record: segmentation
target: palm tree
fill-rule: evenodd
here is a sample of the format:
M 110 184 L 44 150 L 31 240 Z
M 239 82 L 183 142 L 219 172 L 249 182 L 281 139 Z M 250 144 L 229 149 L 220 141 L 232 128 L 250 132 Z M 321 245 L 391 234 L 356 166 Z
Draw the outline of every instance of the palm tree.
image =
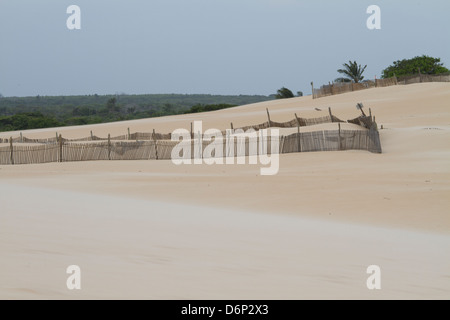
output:
M 347 63 L 343 64 L 344 68 L 345 69 L 338 69 L 337 71 L 342 74 L 343 74 L 349 79 L 357 83 L 363 80 L 365 78 L 362 75 L 367 66 L 366 64 L 362 69 L 361 65 L 358 65 L 356 61 L 353 62 L 349 61 L 348 65 Z

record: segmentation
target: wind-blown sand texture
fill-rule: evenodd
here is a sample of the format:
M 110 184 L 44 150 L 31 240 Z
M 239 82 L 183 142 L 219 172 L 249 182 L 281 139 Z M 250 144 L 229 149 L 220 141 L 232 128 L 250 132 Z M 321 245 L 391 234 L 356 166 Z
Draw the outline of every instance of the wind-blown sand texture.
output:
M 23 131 L 28 138 L 52 138 L 58 130 L 66 139 L 88 136 L 91 130 L 98 136 L 126 134 L 128 126 L 134 132 L 170 132 L 177 128 L 189 128 L 191 121 L 203 120 L 203 128 L 229 129 L 231 121 L 235 127 L 267 121 L 266 108 L 270 110 L 271 120 L 281 122 L 292 119 L 293 114 L 306 118 L 327 116 L 329 106 L 340 119 L 354 119 L 358 101 L 371 108 L 379 126 L 383 154 L 375 154 L 364 151 L 315 152 L 280 155 L 280 172 L 274 176 L 260 176 L 260 165 L 175 165 L 169 161 L 109 161 L 0 166 L 0 298 L 40 299 L 44 298 L 244 299 L 364 298 L 450 299 L 450 85 L 444 82 L 371 89 L 313 100 L 307 97 L 261 103 L 212 112 L 89 126 Z M 69 291 L 66 286 L 66 267 L 73 264 L 80 265 L 82 274 L 82 290 Z M 381 290 L 368 290 L 366 268 L 373 264 L 381 266 Z M 14 137 L 19 133 L 1 133 L 0 138 Z M 323 124 L 319 130 L 336 124 Z

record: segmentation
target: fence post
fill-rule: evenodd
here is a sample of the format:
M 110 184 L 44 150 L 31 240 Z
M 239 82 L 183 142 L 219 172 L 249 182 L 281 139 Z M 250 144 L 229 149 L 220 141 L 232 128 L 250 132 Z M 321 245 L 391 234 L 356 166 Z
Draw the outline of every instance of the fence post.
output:
M 341 125 L 342 124 L 338 123 L 338 150 L 342 150 L 341 143 Z
M 300 135 L 300 125 L 298 120 L 297 122 L 297 142 L 298 152 L 301 152 L 301 148 Z
M 130 128 L 128 128 L 128 139 L 126 140 L 130 140 Z
M 266 110 L 268 118 L 268 124 L 270 128 L 271 126 L 271 122 L 270 115 L 267 107 Z
M 231 125 L 231 129 L 234 130 L 232 121 L 230 124 Z
M 91 137 L 91 141 L 93 141 L 93 133 L 91 129 L 90 133 Z
M 63 144 L 62 136 L 60 133 L 59 138 L 59 156 L 60 162 L 63 162 L 62 154 L 62 150 Z
M 195 138 L 194 137 L 193 130 L 193 123 L 192 122 L 190 123 L 191 129 L 190 128 L 191 135 L 191 139 Z
M 296 113 L 295 112 L 295 117 L 297 121 L 298 125 L 299 127 L 300 125 L 300 121 Z
M 23 143 L 23 135 L 21 131 L 20 134 L 21 143 Z
M 10 139 L 10 160 L 12 165 L 14 165 L 13 147 L 13 141 L 11 136 Z
M 58 132 L 56 132 L 56 142 L 57 144 L 59 140 L 58 139 Z
M 111 160 L 111 137 L 109 133 L 108 136 L 108 160 Z
M 328 108 L 328 109 L 331 120 L 331 122 L 335 122 L 333 120 L 332 110 L 331 112 L 331 107 Z
M 155 154 L 156 160 L 158 160 L 158 156 L 157 143 L 155 129 L 153 129 L 153 133 L 152 135 L 155 145 Z
M 314 90 L 314 88 L 313 81 L 311 82 L 312 92 L 312 99 L 315 99 Z

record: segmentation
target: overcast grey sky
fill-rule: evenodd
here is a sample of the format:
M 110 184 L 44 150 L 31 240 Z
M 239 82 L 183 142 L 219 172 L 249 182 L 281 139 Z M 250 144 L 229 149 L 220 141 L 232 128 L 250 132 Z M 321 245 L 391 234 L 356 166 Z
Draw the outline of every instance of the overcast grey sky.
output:
M 396 60 L 424 54 L 441 57 L 446 66 L 450 67 L 450 47 L 449 0 L 397 0 L 393 1 L 335 0 L 110 0 L 0 0 L 0 93 L 6 96 L 64 95 L 126 93 L 272 94 L 282 86 L 309 94 L 311 80 L 318 86 L 338 77 L 337 69 L 350 59 L 368 65 L 365 74 L 367 78 L 379 77 L 382 69 Z M 366 28 L 367 7 L 374 4 L 381 8 L 381 30 L 370 30 Z M 66 27 L 67 7 L 74 4 L 81 8 L 81 30 L 70 30 Z

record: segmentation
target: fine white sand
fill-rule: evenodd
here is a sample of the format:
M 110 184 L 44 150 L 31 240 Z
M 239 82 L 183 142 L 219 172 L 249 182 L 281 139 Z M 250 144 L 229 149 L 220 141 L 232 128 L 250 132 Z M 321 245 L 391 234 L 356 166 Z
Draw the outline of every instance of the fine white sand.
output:
M 448 236 L 386 228 L 321 221 L 310 219 L 159 202 L 8 185 L 1 183 L 0 192 L 9 199 L 2 215 L 1 235 L 2 268 L 0 297 L 5 298 L 138 298 L 161 299 L 184 298 L 239 299 L 366 298 L 448 298 L 449 257 L 450 247 Z M 68 291 L 65 285 L 65 268 L 73 264 L 79 265 L 82 272 L 82 291 Z M 371 291 L 366 288 L 366 267 L 373 264 L 380 265 L 382 273 L 382 290 Z M 29 198 L 22 202 L 24 193 Z

